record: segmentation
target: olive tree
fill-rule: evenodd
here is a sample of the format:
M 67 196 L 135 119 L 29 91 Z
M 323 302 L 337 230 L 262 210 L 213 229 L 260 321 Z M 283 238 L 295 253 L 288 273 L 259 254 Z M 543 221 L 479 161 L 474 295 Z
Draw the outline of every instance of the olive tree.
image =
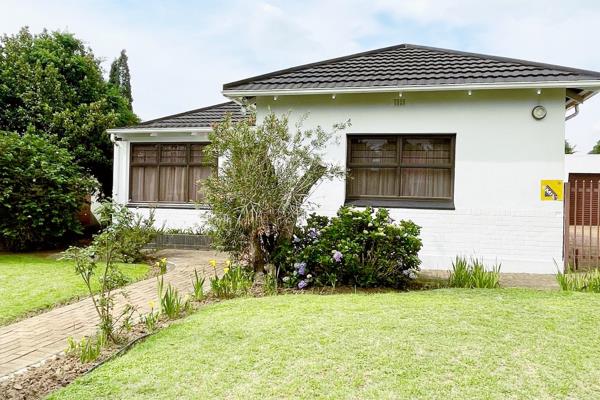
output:
M 349 125 L 349 122 L 335 125 L 330 132 L 319 127 L 302 130 L 303 117 L 292 129 L 289 125 L 289 114 L 278 116 L 271 113 L 259 124 L 254 124 L 253 117 L 235 123 L 229 115 L 215 127 L 209 138 L 211 143 L 206 149 L 207 156 L 213 160 L 219 160 L 218 172 L 205 181 L 202 187 L 212 211 L 208 221 L 209 230 L 217 248 L 232 253 L 234 257 L 247 260 L 257 271 L 261 272 L 280 242 L 291 238 L 294 227 L 304 212 L 308 197 L 318 184 L 324 180 L 343 176 L 345 171 L 341 167 L 325 161 L 324 151 L 328 143 L 334 139 L 337 132 Z

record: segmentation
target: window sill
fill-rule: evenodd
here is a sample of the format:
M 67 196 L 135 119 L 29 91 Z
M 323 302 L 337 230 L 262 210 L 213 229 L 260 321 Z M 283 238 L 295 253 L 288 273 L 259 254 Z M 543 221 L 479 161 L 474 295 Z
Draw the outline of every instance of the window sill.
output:
M 210 210 L 210 206 L 206 205 L 202 205 L 191 203 L 137 203 L 131 202 L 126 205 L 129 208 L 148 208 L 171 209 L 189 209 L 206 210 Z
M 345 204 L 346 205 L 361 207 L 365 207 L 369 206 L 376 207 L 394 208 L 417 209 L 453 210 L 455 210 L 454 202 L 451 200 L 425 200 L 383 199 L 346 199 Z

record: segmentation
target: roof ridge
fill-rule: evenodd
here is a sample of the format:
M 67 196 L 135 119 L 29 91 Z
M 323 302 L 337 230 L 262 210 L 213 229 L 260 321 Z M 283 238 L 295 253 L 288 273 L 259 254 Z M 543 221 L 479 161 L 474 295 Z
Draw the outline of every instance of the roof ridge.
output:
M 405 44 L 406 48 L 422 49 L 427 50 L 440 52 L 448 54 L 453 54 L 474 57 L 481 59 L 493 60 L 518 64 L 525 66 L 532 66 L 558 70 L 580 74 L 590 75 L 596 77 L 600 77 L 600 72 L 596 71 L 562 66 L 563 65 L 545 63 L 526 60 L 522 59 L 498 56 L 480 53 L 462 51 L 428 46 L 409 44 Z
M 135 127 L 139 127 L 162 121 L 168 119 L 175 118 L 186 115 L 196 113 L 202 111 L 211 110 L 209 109 L 220 107 L 231 104 L 236 104 L 232 101 L 227 101 L 229 102 L 225 102 L 208 106 L 203 107 L 187 111 L 166 116 L 150 120 L 145 121 L 132 126 Z
M 271 77 L 285 73 L 295 72 L 302 69 L 309 68 L 334 62 L 343 61 L 362 56 L 380 52 L 383 52 L 400 48 L 405 48 L 410 45 L 402 43 L 402 44 L 394 45 L 355 53 L 348 55 L 305 64 L 278 70 L 267 73 L 254 76 L 240 80 L 223 84 L 223 90 L 227 90 L 230 86 L 236 86 L 257 80 Z

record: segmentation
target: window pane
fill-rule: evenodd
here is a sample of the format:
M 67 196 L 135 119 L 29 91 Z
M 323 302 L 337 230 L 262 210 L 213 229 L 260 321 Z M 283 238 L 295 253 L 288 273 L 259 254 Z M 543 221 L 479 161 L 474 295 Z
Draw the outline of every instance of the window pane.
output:
M 192 201 L 200 202 L 204 201 L 204 195 L 203 191 L 202 186 L 199 182 L 207 178 L 211 175 L 211 167 L 207 166 L 196 166 L 189 168 L 189 199 Z
M 160 159 L 161 163 L 186 164 L 186 152 L 187 148 L 186 145 L 161 145 L 161 152 Z
M 351 139 L 351 146 L 350 163 L 373 165 L 395 165 L 397 162 L 397 143 L 395 138 L 362 138 L 360 139 Z
M 199 163 L 206 162 L 206 160 L 205 156 L 203 152 L 206 145 L 202 144 L 203 145 L 193 144 L 195 145 L 191 145 L 190 160 L 191 163 Z
M 160 171 L 159 201 L 176 202 L 185 202 L 186 200 L 185 185 L 186 167 L 172 166 L 161 166 Z
M 403 164 L 448 164 L 451 162 L 450 147 L 450 138 L 404 138 L 402 144 L 402 153 L 401 155 Z
M 144 167 L 133 167 L 131 177 L 131 201 L 136 202 L 148 202 L 157 201 L 156 193 L 157 175 L 157 168 L 146 166 Z
M 156 164 L 158 159 L 158 149 L 156 145 L 131 145 L 131 159 L 132 163 L 139 164 Z
M 396 175 L 396 168 L 353 168 L 347 180 L 347 188 L 348 196 L 392 196 L 396 195 L 395 185 Z
M 401 171 L 401 196 L 410 197 L 439 198 L 451 198 L 451 174 L 449 169 L 429 168 L 403 168 Z

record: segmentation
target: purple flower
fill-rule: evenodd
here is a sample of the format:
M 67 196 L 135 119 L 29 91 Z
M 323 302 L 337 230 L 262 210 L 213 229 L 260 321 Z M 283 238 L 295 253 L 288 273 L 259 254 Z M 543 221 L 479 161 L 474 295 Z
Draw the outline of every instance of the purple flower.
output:
M 343 255 L 340 251 L 336 250 L 335 250 L 333 254 L 333 258 L 337 263 L 341 262 Z
M 300 242 L 300 239 L 295 235 L 293 235 L 293 243 L 295 244 Z
M 297 271 L 299 275 L 304 275 L 306 271 L 306 263 L 302 262 L 300 263 L 298 263 L 294 264 L 294 267 Z
M 308 284 L 305 280 L 301 280 L 298 284 L 298 288 L 301 289 L 305 288 Z
M 308 232 L 308 236 L 312 239 L 315 239 L 318 235 L 318 233 L 316 229 L 314 228 L 310 228 Z

